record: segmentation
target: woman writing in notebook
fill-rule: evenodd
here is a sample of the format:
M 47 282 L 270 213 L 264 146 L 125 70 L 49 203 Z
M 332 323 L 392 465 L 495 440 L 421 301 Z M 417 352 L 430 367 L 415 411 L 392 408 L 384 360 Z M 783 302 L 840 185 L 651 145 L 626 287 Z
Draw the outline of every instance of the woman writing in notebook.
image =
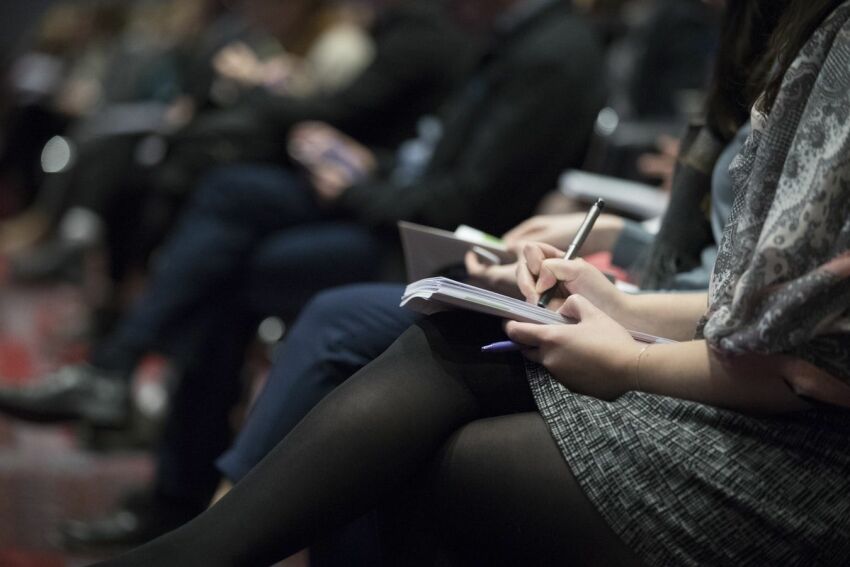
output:
M 404 529 L 390 541 L 398 546 L 396 564 L 634 564 L 845 565 L 850 546 L 850 188 L 850 1 L 816 0 L 730 2 L 745 17 L 782 17 L 755 79 L 762 95 L 753 110 L 753 133 L 731 169 L 736 200 L 720 249 L 709 295 L 621 295 L 599 272 L 581 261 L 562 261 L 558 250 L 542 245 L 527 246 L 517 275 L 520 288 L 531 302 L 557 281 L 563 301 L 550 306 L 579 321 L 576 325 L 552 327 L 507 323 L 510 338 L 529 347 L 522 354 L 481 354 L 480 346 L 504 338 L 499 322 L 465 313 L 438 314 L 409 329 L 389 350 L 327 397 L 253 471 L 216 505 L 186 526 L 106 565 L 266 565 L 303 547 L 326 531 L 381 503 Z M 680 344 L 644 346 L 633 342 L 625 327 L 681 340 Z

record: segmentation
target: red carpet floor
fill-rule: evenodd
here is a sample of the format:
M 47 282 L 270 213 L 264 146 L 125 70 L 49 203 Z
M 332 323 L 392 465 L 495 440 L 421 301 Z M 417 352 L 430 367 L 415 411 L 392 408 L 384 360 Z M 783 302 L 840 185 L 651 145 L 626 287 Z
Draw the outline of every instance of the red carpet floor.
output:
M 0 567 L 82 567 L 101 557 L 81 556 L 64 553 L 56 544 L 56 527 L 65 520 L 97 517 L 112 508 L 126 491 L 146 484 L 152 473 L 152 464 L 147 452 L 126 450 L 104 453 L 86 449 L 85 432 L 73 426 L 39 426 L 22 423 L 0 416 Z M 83 360 L 88 346 L 83 338 L 89 325 L 89 314 L 81 290 L 71 285 L 16 287 L 4 283 L 0 268 L 0 384 L 25 384 L 64 364 Z M 164 395 L 165 363 L 153 357 L 144 362 L 134 378 L 135 404 L 147 406 L 154 414 Z M 303 552 L 281 563 L 277 567 L 308 567 L 307 555 Z M 253 369 L 259 385 L 267 370 L 267 361 L 260 356 Z
M 56 526 L 63 520 L 92 517 L 106 511 L 128 487 L 142 484 L 152 472 L 148 457 L 140 452 L 97 453 L 83 449 L 76 429 L 71 426 L 36 426 L 24 424 L 0 416 L 0 567 L 61 567 L 87 565 L 92 558 L 66 555 L 54 546 Z M 80 291 L 71 286 L 59 286 L 25 289 L 2 285 L 0 289 L 0 384 L 19 384 L 32 380 L 63 363 L 78 360 L 84 356 L 86 344 L 80 339 L 86 329 L 88 316 Z

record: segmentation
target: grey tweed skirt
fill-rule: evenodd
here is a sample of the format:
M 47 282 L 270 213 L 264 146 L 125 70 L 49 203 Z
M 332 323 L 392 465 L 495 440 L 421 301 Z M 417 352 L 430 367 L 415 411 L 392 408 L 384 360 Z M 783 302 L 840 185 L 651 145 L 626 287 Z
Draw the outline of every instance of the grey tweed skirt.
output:
M 759 418 L 691 402 L 637 392 L 628 393 L 612 403 L 570 392 L 541 367 L 528 363 L 528 378 L 537 404 L 575 477 L 614 531 L 648 565 L 782 565 L 850 565 L 850 411 L 824 407 L 791 415 Z

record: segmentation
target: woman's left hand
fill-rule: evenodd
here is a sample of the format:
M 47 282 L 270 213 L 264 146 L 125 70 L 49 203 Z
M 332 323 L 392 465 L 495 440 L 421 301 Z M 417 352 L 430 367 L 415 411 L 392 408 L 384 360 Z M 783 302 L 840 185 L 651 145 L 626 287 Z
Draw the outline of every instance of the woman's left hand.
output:
M 506 324 L 507 335 L 515 342 L 530 347 L 522 352 L 528 359 L 539 363 L 548 369 L 556 379 L 575 392 L 607 400 L 612 400 L 632 389 L 633 367 L 642 346 L 633 339 L 627 330 L 582 296 L 574 294 L 567 298 L 559 310 L 561 314 L 577 321 L 577 324 L 559 325 L 546 325 L 511 321 Z
M 486 264 L 479 259 L 475 252 L 469 251 L 465 256 L 464 261 L 468 276 L 468 283 L 512 297 L 519 299 L 524 299 L 516 283 L 516 263 L 508 264 Z

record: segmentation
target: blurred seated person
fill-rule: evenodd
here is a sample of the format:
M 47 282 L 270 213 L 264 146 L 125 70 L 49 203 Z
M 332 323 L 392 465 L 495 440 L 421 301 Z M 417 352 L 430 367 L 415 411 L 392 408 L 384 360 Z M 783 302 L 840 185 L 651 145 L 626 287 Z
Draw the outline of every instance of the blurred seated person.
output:
M 384 351 L 412 324 L 422 318 L 418 313 L 399 307 L 403 286 L 395 284 L 361 284 L 322 292 L 306 306 L 290 329 L 275 357 L 275 364 L 234 443 L 216 462 L 224 480 L 215 499 L 225 494 L 232 484 L 238 482 L 273 449 L 320 400 Z M 712 262 L 716 256 L 716 248 L 732 199 L 728 165 L 743 145 L 748 130 L 746 126 L 728 145 L 717 161 L 712 178 L 712 212 L 710 220 L 712 239 L 700 256 L 689 252 L 700 245 L 681 246 L 679 252 L 683 267 L 702 261 L 699 266 L 675 275 L 666 288 L 676 290 L 706 289 Z M 350 565 L 356 557 L 359 565 L 380 565 L 378 518 L 370 514 L 312 545 L 309 553 L 314 565 Z M 626 268 L 637 256 L 646 255 L 646 238 L 637 239 L 622 232 L 630 221 L 603 214 L 582 249 L 583 256 L 613 249 L 615 262 Z M 540 216 L 523 223 L 503 236 L 511 247 L 521 253 L 526 240 L 541 240 L 562 249 L 568 246 L 585 214 Z M 466 260 L 470 283 L 512 296 L 518 295 L 514 265 L 492 266 L 470 254 Z M 86 528 L 85 524 L 74 523 L 65 528 L 71 533 L 79 533 Z
M 641 181 L 662 182 L 666 179 L 654 168 L 635 167 L 647 160 L 636 160 L 641 154 L 654 151 L 656 143 L 669 147 L 669 137 L 678 137 L 687 122 L 700 113 L 709 77 L 710 62 L 718 47 L 718 3 L 699 0 L 637 0 L 623 3 L 614 19 L 620 28 L 609 49 L 607 60 L 612 94 L 604 114 L 600 118 L 592 151 L 585 166 L 591 171 Z M 608 13 L 604 1 L 596 10 Z
M 57 2 L 46 10 L 32 32 L 29 47 L 12 61 L 8 74 L 9 100 L 3 123 L 2 141 L 0 153 L 0 180 L 5 192 L 18 194 L 20 208 L 30 205 L 35 198 L 43 176 L 40 158 L 43 146 L 51 137 L 63 133 L 75 118 L 88 114 L 96 105 L 109 51 L 125 28 L 127 7 L 114 2 L 99 1 L 82 4 L 75 2 Z
M 270 376 L 232 447 L 216 462 L 224 479 L 215 499 L 243 478 L 326 395 L 385 350 L 406 328 L 422 317 L 398 305 L 404 286 L 386 284 L 352 286 L 321 293 L 305 308 L 288 334 Z M 709 129 L 695 129 L 685 141 L 685 152 L 677 168 L 673 202 L 657 238 L 632 221 L 603 213 L 581 250 L 583 257 L 609 250 L 614 265 L 632 272 L 645 290 L 659 289 L 685 291 L 707 289 L 722 232 L 730 213 L 733 197 L 729 167 L 750 133 L 747 123 L 736 134 L 734 130 L 745 121 L 752 97 L 742 89 L 715 82 L 708 106 Z M 585 214 L 537 216 L 522 223 L 502 236 L 509 246 L 521 253 L 525 241 L 542 241 L 561 249 L 567 248 Z M 367 517 L 348 527 L 339 540 L 323 540 L 314 552 L 321 558 L 374 553 L 377 538 L 374 518 Z M 512 296 L 519 296 L 514 266 L 491 266 L 469 253 L 466 260 L 470 283 Z M 733 53 L 731 49 L 716 63 L 717 73 L 730 74 L 746 68 L 751 52 Z M 711 215 L 706 215 L 702 205 L 711 180 Z M 727 23 L 727 29 L 735 29 L 733 23 Z M 704 174 L 713 168 L 712 176 Z
M 233 446 L 217 462 L 225 480 L 223 491 L 243 477 L 330 391 L 386 349 L 411 324 L 422 317 L 415 312 L 398 306 L 405 286 L 395 284 L 362 284 L 322 292 L 305 307 L 284 341 L 271 374 Z M 583 258 L 603 252 L 612 252 L 612 263 L 619 268 L 635 272 L 638 281 L 646 282 L 641 289 L 687 291 L 708 289 L 710 273 L 730 210 L 733 198 L 729 166 L 742 148 L 750 131 L 745 124 L 736 135 L 726 132 L 718 135 L 717 141 L 688 142 L 685 160 L 701 154 L 707 166 L 715 159 L 711 181 L 711 215 L 701 219 L 683 205 L 689 199 L 692 207 L 699 207 L 709 177 L 692 167 L 693 161 L 680 165 L 677 180 L 678 191 L 687 196 L 675 199 L 679 212 L 666 216 L 659 241 L 630 221 L 612 214 L 602 214 L 581 249 Z M 546 243 L 557 249 L 567 249 L 586 215 L 540 215 L 524 222 L 502 236 L 507 245 L 522 257 L 526 242 Z M 470 253 L 465 257 L 469 283 L 514 297 L 521 297 L 516 275 L 516 264 L 492 265 Z M 680 215 L 686 216 L 688 225 L 700 225 L 709 231 L 682 233 Z M 672 273 L 656 260 L 661 256 L 674 259 L 679 271 Z M 704 185 L 698 192 L 688 187 Z M 715 152 L 728 140 L 720 155 Z M 523 259 L 538 262 L 539 257 Z M 711 145 L 714 153 L 704 151 Z
M 280 39 L 282 51 L 276 50 L 270 55 L 263 57 L 246 42 L 235 42 L 223 48 L 214 59 L 214 67 L 221 79 L 232 81 L 242 88 L 264 87 L 278 94 L 299 97 L 330 94 L 348 85 L 370 62 L 374 54 L 374 47 L 367 31 L 374 12 L 359 4 L 337 0 L 329 3 L 315 2 L 309 5 L 252 0 L 248 8 L 249 19 L 261 28 L 269 22 L 278 22 L 276 28 L 270 31 L 273 37 Z M 309 11 L 313 14 L 311 18 L 290 14 L 280 14 L 281 9 Z
M 70 207 L 90 208 L 87 203 L 103 201 L 112 188 L 103 189 L 104 180 L 132 167 L 140 136 L 166 128 L 185 113 L 180 110 L 199 89 L 209 91 L 208 76 L 195 59 L 204 57 L 205 42 L 222 33 L 218 21 L 228 19 L 218 0 L 143 0 L 132 4 L 116 2 L 74 3 L 70 10 L 94 10 L 102 5 L 109 17 L 99 15 L 94 22 L 110 21 L 112 34 L 105 38 L 86 32 L 79 22 L 62 16 L 61 3 L 57 9 L 62 20 L 60 29 L 69 28 L 72 37 L 90 37 L 91 46 L 75 62 L 66 79 L 54 86 L 57 108 L 67 121 L 63 139 L 55 139 L 47 146 L 42 139 L 35 150 L 39 155 L 38 171 L 40 175 L 33 187 L 38 199 L 24 213 L 0 225 L 0 244 L 3 252 L 32 251 L 31 246 L 46 236 L 53 227 L 66 219 L 63 215 Z M 46 88 L 44 73 L 48 70 L 41 57 L 32 54 L 23 57 L 19 81 L 31 91 L 36 86 Z M 14 141 L 21 137 L 18 131 L 7 131 L 6 136 Z M 53 158 L 54 154 L 63 155 L 62 146 L 69 158 L 63 161 Z M 21 100 L 26 101 L 34 95 L 21 92 Z M 48 11 L 47 24 L 54 20 L 53 11 Z M 49 93 L 45 92 L 38 96 L 42 100 Z
M 764 14 L 782 16 L 755 80 L 753 92 L 762 93 L 752 110 L 752 134 L 731 169 L 734 206 L 722 239 L 709 293 L 624 295 L 587 262 L 564 260 L 562 250 L 530 243 L 517 267 L 517 284 L 532 305 L 553 285 L 559 293 L 550 308 L 575 321 L 569 325 L 536 325 L 460 312 L 431 316 L 410 328 L 384 353 L 315 407 L 235 489 L 194 521 L 126 555 L 100 564 L 104 567 L 196 564 L 265 565 L 295 552 L 370 508 L 380 507 L 386 516 L 395 564 L 568 564 L 589 565 L 803 563 L 843 564 L 850 530 L 846 443 L 850 432 L 847 305 L 850 277 L 850 226 L 847 221 L 850 132 L 844 119 L 850 50 L 850 1 L 777 4 L 730 3 L 730 9 L 761 8 L 736 40 L 735 51 L 765 40 L 758 26 L 747 28 Z M 522 353 L 482 353 L 482 347 L 508 334 Z M 673 344 L 638 344 L 627 328 L 675 339 Z M 800 228 L 799 217 L 822 220 Z
M 390 148 L 414 134 L 418 117 L 436 110 L 468 64 L 469 44 L 446 18 L 440 5 L 419 0 L 390 0 L 376 4 L 370 12 L 369 31 L 375 48 L 372 62 L 343 88 L 332 93 L 328 88 L 309 97 L 283 95 L 263 87 L 245 88 L 234 106 L 222 109 L 221 80 L 213 80 L 211 103 L 196 96 L 195 117 L 187 125 L 166 136 L 131 137 L 128 150 L 120 148 L 109 138 L 82 150 L 77 164 L 61 182 L 79 188 L 73 214 L 93 219 L 94 229 L 86 231 L 92 237 L 58 244 L 54 249 L 75 251 L 105 240 L 111 280 L 120 285 L 132 274 L 144 271 L 148 259 L 173 224 L 186 198 L 205 172 L 219 164 L 242 160 L 286 163 L 286 138 L 293 123 L 307 119 L 320 119 L 335 125 L 375 148 Z M 245 7 L 252 21 L 266 21 L 279 36 L 290 30 L 302 39 L 286 44 L 292 52 L 301 52 L 307 39 L 298 25 L 269 20 L 270 11 L 319 19 L 324 29 L 351 28 L 350 17 L 328 28 L 324 9 L 329 2 L 321 1 L 256 0 Z M 72 253 L 22 256 L 17 272 L 37 277 L 67 265 L 80 255 Z M 164 160 L 140 165 L 136 159 L 151 147 L 165 153 Z M 118 296 L 113 310 L 121 311 L 122 298 Z M 338 63 L 331 66 L 339 76 Z M 103 154 L 111 155 L 105 166 Z M 80 215 L 80 210 L 95 214 Z
M 589 171 L 658 185 L 663 191 L 669 191 L 680 138 L 687 123 L 700 115 L 708 84 L 710 64 L 717 50 L 721 2 L 698 0 L 635 0 L 624 2 L 588 2 L 587 10 L 598 20 L 597 25 L 615 21 L 618 29 L 608 51 L 607 59 L 611 96 L 597 127 L 591 151 L 584 166 Z M 583 206 L 554 191 L 541 205 L 541 213 L 564 213 L 574 211 Z
M 315 292 L 326 287 L 364 279 L 363 272 L 376 270 L 386 247 L 395 242 L 396 222 L 404 218 L 445 228 L 469 221 L 489 231 L 503 232 L 531 212 L 540 195 L 554 184 L 560 170 L 580 164 L 592 125 L 605 96 L 600 52 L 591 28 L 564 3 L 554 0 L 456 0 L 450 3 L 459 20 L 490 40 L 475 67 L 444 105 L 438 121 L 425 120 L 419 138 L 399 148 L 397 160 L 388 162 L 361 143 L 326 124 L 303 123 L 292 132 L 290 150 L 304 169 L 249 165 L 217 169 L 205 179 L 160 258 L 152 282 L 116 331 L 96 347 L 90 364 L 65 368 L 32 389 L 2 391 L 0 405 L 11 415 L 45 421 L 84 420 L 105 425 L 126 421 L 130 378 L 140 357 L 153 349 L 171 353 L 181 371 L 159 455 L 153 498 L 177 514 L 162 514 L 130 530 L 111 519 L 106 530 L 96 529 L 86 532 L 87 542 L 148 537 L 207 504 L 218 481 L 213 461 L 226 448 L 229 435 L 228 411 L 237 397 L 242 356 L 256 312 L 292 315 Z
M 643 120 L 687 119 L 700 111 L 701 95 L 709 84 L 712 60 L 717 50 L 719 35 L 719 12 L 716 6 L 702 0 L 654 0 L 647 2 L 635 2 L 625 36 L 613 45 L 609 54 L 609 68 L 613 93 L 611 104 L 622 119 Z
M 76 161 L 105 161 L 99 152 L 111 153 L 109 161 L 122 161 L 119 170 L 143 166 L 132 161 L 133 154 L 144 154 L 144 144 L 151 145 L 148 133 L 165 135 L 185 125 L 195 113 L 214 104 L 234 104 L 225 77 L 214 77 L 213 57 L 235 44 L 249 51 L 248 45 L 260 45 L 267 53 L 287 52 L 290 59 L 311 61 L 298 67 L 299 84 L 316 84 L 329 94 L 345 86 L 368 64 L 372 54 L 371 39 L 353 23 L 341 8 L 332 12 L 325 0 L 305 0 L 296 2 L 254 1 L 238 12 L 225 8 L 221 0 L 142 0 L 129 5 L 112 2 L 98 2 L 93 7 L 61 6 L 47 13 L 45 28 L 71 29 L 73 38 L 92 36 L 78 19 L 65 15 L 94 12 L 95 23 L 115 20 L 112 40 L 88 40 L 107 53 L 85 54 L 81 68 L 59 87 L 59 108 L 63 114 L 76 119 L 69 132 Z M 116 197 L 105 193 L 122 192 L 118 187 L 99 188 L 105 182 L 82 173 L 80 179 L 69 181 L 66 176 L 47 176 L 46 194 L 20 225 L 38 226 L 30 238 L 11 243 L 20 249 L 46 230 L 47 212 L 55 216 L 74 206 L 102 214 L 105 201 L 127 199 L 129 191 Z M 25 88 L 46 88 L 45 59 L 32 54 L 22 59 L 17 81 Z M 136 159 L 151 167 L 150 157 Z M 308 49 L 316 46 L 318 54 L 309 55 Z M 110 20 L 94 10 L 109 12 Z M 82 169 L 98 167 L 84 162 Z M 99 177 L 109 179 L 116 175 L 106 173 Z M 127 103 L 159 102 L 136 106 Z M 109 145 L 121 145 L 120 153 Z M 139 135 L 115 135 L 119 132 Z

